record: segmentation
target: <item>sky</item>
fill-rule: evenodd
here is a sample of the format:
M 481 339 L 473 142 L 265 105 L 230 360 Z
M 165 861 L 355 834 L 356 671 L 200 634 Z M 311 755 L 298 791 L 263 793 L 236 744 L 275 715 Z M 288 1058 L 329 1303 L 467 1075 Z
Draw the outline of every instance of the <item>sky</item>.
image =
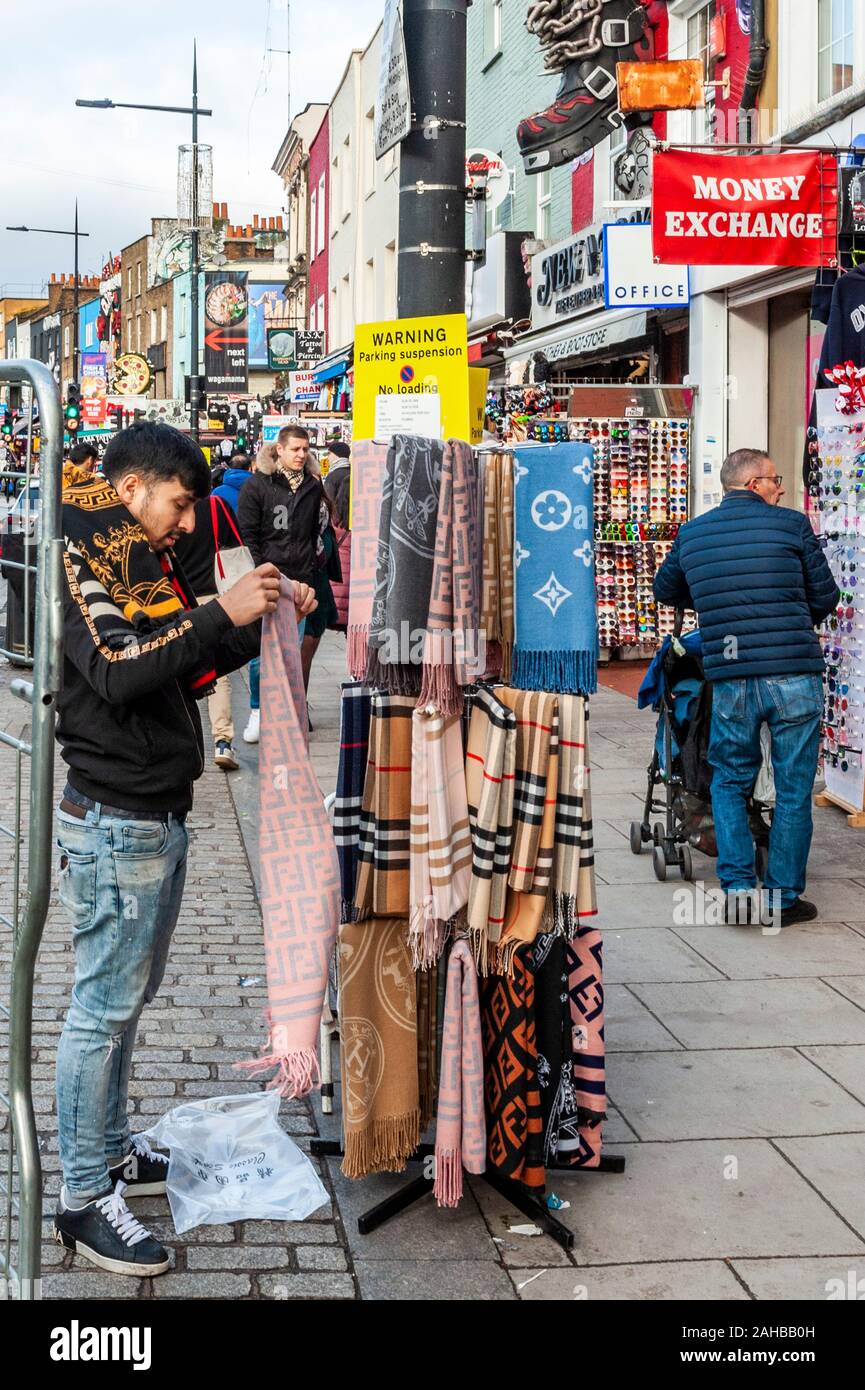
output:
M 71 229 L 78 196 L 80 229 L 91 234 L 80 242 L 80 274 L 98 273 L 108 256 L 150 231 L 150 217 L 176 213 L 177 146 L 190 140 L 190 117 L 177 114 L 76 109 L 75 97 L 186 106 L 190 105 L 193 40 L 198 39 L 199 102 L 215 114 L 200 121 L 199 141 L 213 145 L 214 201 L 228 202 L 231 221 L 244 224 L 254 212 L 270 216 L 284 211 L 282 182 L 270 169 L 287 129 L 289 99 L 293 116 L 311 101 L 330 102 L 352 49 L 366 47 L 382 17 L 385 0 L 181 0 L 148 0 L 147 6 L 94 6 L 91 0 L 20 0 L 2 5 L 3 100 L 0 104 L 0 143 L 3 177 L 0 187 L 0 291 L 15 295 L 37 289 L 52 274 L 73 271 L 72 238 L 6 232 L 7 224 Z M 286 54 L 265 49 L 286 49 L 289 12 L 291 33 L 290 98 Z

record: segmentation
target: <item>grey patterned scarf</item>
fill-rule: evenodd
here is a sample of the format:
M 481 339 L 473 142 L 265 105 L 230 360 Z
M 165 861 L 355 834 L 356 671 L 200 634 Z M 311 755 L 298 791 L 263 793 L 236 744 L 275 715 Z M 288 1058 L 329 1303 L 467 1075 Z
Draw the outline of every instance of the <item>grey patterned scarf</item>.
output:
M 367 682 L 392 694 L 417 695 L 421 689 L 423 641 L 429 609 L 437 520 L 439 485 L 444 448 L 442 441 L 395 434 L 389 450 L 382 499 L 375 586 L 370 626 Z

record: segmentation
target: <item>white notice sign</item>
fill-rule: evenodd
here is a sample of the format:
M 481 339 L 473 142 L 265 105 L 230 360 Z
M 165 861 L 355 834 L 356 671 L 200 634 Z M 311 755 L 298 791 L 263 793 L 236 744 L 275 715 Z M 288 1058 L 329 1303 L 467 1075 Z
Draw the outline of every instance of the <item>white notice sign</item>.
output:
M 689 267 L 654 263 L 651 223 L 617 223 L 606 225 L 604 231 L 605 300 L 607 308 L 626 307 L 685 307 L 690 302 Z
M 438 393 L 425 392 L 416 394 L 401 395 L 381 394 L 376 397 L 375 414 L 375 439 L 381 441 L 389 440 L 396 433 L 406 433 L 431 438 L 441 438 L 441 398 Z
M 386 0 L 383 26 L 379 85 L 374 118 L 375 154 L 378 160 L 390 149 L 401 142 L 411 129 L 411 105 L 404 38 L 399 0 Z

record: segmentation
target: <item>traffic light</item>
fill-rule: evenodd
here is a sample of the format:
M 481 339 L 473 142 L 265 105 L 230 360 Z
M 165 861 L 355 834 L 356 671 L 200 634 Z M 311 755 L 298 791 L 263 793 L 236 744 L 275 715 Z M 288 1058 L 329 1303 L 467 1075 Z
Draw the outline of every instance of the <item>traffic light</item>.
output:
M 67 388 L 67 401 L 65 409 L 65 429 L 71 435 L 77 434 L 81 421 L 81 387 L 76 383 L 70 383 Z
M 13 432 L 13 425 L 11 415 L 8 411 L 4 413 L 2 424 L 0 427 L 0 435 L 6 440 L 11 439 Z
M 245 452 L 248 446 L 248 439 L 245 427 L 239 426 L 235 441 L 235 447 L 237 452 Z

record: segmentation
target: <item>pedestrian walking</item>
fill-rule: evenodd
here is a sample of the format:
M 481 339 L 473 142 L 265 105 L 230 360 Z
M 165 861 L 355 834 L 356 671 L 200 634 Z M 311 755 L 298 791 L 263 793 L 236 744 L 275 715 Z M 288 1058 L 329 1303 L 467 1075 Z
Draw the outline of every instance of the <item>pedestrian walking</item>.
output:
M 837 605 L 840 593 L 807 516 L 779 505 L 785 489 L 768 452 L 745 448 L 729 454 L 720 473 L 725 496 L 719 506 L 683 525 L 653 584 L 658 602 L 697 611 L 702 639 L 704 673 L 712 688 L 713 706 L 708 760 L 712 768 L 712 801 L 718 849 L 718 877 L 727 897 L 728 921 L 738 905 L 729 895 L 756 889 L 755 850 L 746 808 L 761 766 L 761 727 L 769 727 L 776 796 L 764 886 L 773 896 L 773 921 L 783 926 L 816 918 L 817 908 L 802 897 L 812 833 L 811 793 L 817 766 L 823 705 L 823 655 L 815 628 Z
M 259 651 L 262 615 L 278 606 L 280 574 L 272 564 L 261 565 L 213 602 L 198 606 L 173 544 L 193 530 L 195 502 L 210 491 L 209 470 L 201 450 L 189 437 L 165 424 L 141 422 L 115 436 L 106 450 L 103 479 L 71 493 L 63 506 L 65 662 L 57 732 L 68 774 L 57 815 L 61 900 L 74 926 L 75 980 L 57 1056 L 57 1092 L 62 1186 L 54 1223 L 55 1239 L 104 1270 L 138 1277 L 162 1273 L 170 1266 L 167 1251 L 130 1212 L 125 1198 L 163 1193 L 168 1160 L 131 1132 L 127 1111 L 129 1077 L 139 1015 L 159 989 L 182 900 L 188 845 L 186 820 L 205 758 L 197 701 L 213 684 Z M 295 594 L 299 618 L 315 606 L 311 590 L 301 585 Z
M 242 537 L 258 564 L 269 560 L 285 575 L 314 587 L 318 578 L 319 602 L 324 598 L 328 614 L 315 620 L 317 625 L 307 642 L 307 630 L 302 637 L 302 658 L 305 687 L 308 683 L 311 663 L 323 629 L 321 623 L 329 621 L 333 595 L 325 592 L 319 571 L 327 566 L 324 537 L 330 523 L 324 491 L 310 452 L 308 432 L 302 426 L 290 425 L 280 430 L 272 452 L 262 450 L 257 458 L 255 474 L 242 488 L 238 506 L 238 518 Z M 329 563 L 335 567 L 339 560 L 332 558 Z
M 334 442 L 329 447 L 329 467 L 324 483 L 325 491 L 331 503 L 331 513 L 341 573 L 341 578 L 332 582 L 332 591 L 337 613 L 336 629 L 344 633 L 347 629 L 350 576 L 351 533 L 349 528 L 351 481 L 350 446 L 341 442 Z

